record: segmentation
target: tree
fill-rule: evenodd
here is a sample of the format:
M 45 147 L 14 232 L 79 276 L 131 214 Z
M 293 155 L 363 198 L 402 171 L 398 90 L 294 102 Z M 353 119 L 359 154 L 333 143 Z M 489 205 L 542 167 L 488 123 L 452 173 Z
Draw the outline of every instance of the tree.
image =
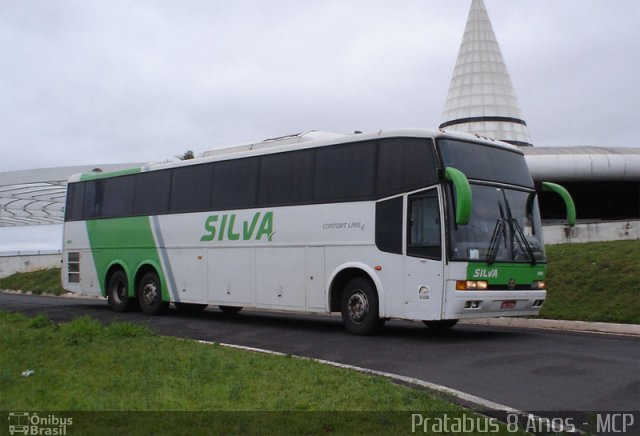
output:
M 181 155 L 177 155 L 176 158 L 178 158 L 180 160 L 185 160 L 194 159 L 194 154 L 192 150 L 187 150 L 186 152 Z

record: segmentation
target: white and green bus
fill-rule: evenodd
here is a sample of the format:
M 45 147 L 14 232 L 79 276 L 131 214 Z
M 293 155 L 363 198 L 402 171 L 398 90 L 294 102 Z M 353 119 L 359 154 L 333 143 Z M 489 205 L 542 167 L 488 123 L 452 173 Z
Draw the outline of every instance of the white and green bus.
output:
M 148 315 L 162 314 L 172 302 L 179 310 L 194 311 L 213 305 L 230 314 L 245 308 L 322 313 L 340 312 L 347 330 L 358 335 L 376 332 L 388 318 L 424 321 L 431 328 L 448 328 L 461 319 L 504 316 L 537 315 L 545 300 L 546 265 L 536 189 L 522 153 L 515 146 L 474 136 L 422 129 L 404 129 L 342 135 L 313 132 L 266 140 L 260 143 L 219 149 L 193 160 L 154 164 L 115 173 L 86 173 L 69 178 L 65 215 L 62 281 L 68 291 L 104 296 L 115 311 L 141 310 Z M 576 220 L 572 199 L 563 187 L 546 182 L 538 188 L 558 192 L 566 203 L 570 225 Z

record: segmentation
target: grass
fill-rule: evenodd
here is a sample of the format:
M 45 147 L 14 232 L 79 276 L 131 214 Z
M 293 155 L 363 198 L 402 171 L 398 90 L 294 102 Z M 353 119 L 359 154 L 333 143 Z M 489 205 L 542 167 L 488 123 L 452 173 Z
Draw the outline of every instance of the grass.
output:
M 107 327 L 86 315 L 64 324 L 56 324 L 42 315 L 30 319 L 18 314 L 0 312 L 0 411 L 46 411 L 50 413 L 69 411 L 124 411 L 187 412 L 191 413 L 122 414 L 112 413 L 75 415 L 76 430 L 89 423 L 94 433 L 96 422 L 103 422 L 107 434 L 123 427 L 130 433 L 184 433 L 183 425 L 191 425 L 195 429 L 212 420 L 218 434 L 264 434 L 285 429 L 284 433 L 392 434 L 411 431 L 411 412 L 445 411 L 454 415 L 485 419 L 461 408 L 439 394 L 394 384 L 389 380 L 296 358 L 258 354 L 224 347 L 158 336 L 146 326 L 117 321 Z M 20 375 L 27 370 L 35 371 L 29 376 Z M 213 414 L 200 411 L 218 411 Z
M 616 241 L 579 244 L 567 244 L 547 246 L 546 251 L 548 259 L 548 296 L 540 315 L 543 318 L 640 324 L 640 241 Z
M 32 272 L 22 273 L 17 273 L 4 278 L 0 278 L 0 289 L 16 290 L 36 294 L 48 293 L 49 294 L 60 295 L 67 292 L 61 287 L 61 272 L 60 268 L 51 268 Z

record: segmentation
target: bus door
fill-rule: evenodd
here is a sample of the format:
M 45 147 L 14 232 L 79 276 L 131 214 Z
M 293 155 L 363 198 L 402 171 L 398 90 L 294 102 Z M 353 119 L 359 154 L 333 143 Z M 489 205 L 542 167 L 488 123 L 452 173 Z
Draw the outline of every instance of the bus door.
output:
M 442 223 L 440 203 L 437 189 L 433 188 L 414 193 L 407 196 L 406 207 L 406 243 L 404 297 L 406 308 L 406 317 L 410 319 L 423 320 L 432 320 L 441 318 L 443 299 L 444 270 L 442 252 Z

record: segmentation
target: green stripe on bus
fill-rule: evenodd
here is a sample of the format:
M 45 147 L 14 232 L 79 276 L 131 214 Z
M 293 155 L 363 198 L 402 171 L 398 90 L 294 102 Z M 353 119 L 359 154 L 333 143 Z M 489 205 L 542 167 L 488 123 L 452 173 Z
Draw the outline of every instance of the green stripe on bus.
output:
M 141 168 L 138 167 L 116 171 L 103 173 L 101 172 L 95 172 L 85 173 L 81 174 L 80 179 L 81 181 L 85 181 L 101 179 L 109 178 L 119 176 L 134 174 L 141 172 Z
M 546 264 L 541 264 L 537 265 L 508 263 L 503 264 L 495 263 L 489 266 L 485 263 L 475 262 L 469 262 L 467 269 L 467 280 L 483 280 L 487 281 L 489 285 L 496 285 L 507 284 L 511 279 L 515 280 L 517 284 L 529 284 L 535 281 L 545 280 L 546 274 Z
M 130 297 L 135 294 L 135 275 L 141 265 L 148 264 L 155 267 L 161 282 L 163 300 L 169 301 L 169 293 L 158 250 L 153 234 L 149 217 L 130 217 L 128 218 L 120 218 L 93 220 L 86 221 L 87 230 L 94 261 L 99 280 L 102 295 L 106 297 L 106 275 L 110 267 L 117 263 L 123 266 L 128 277 Z

